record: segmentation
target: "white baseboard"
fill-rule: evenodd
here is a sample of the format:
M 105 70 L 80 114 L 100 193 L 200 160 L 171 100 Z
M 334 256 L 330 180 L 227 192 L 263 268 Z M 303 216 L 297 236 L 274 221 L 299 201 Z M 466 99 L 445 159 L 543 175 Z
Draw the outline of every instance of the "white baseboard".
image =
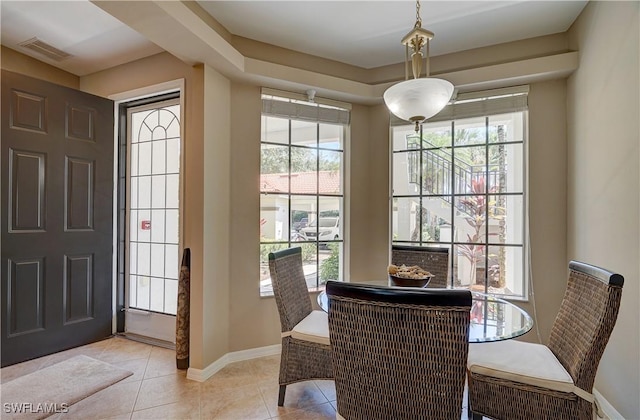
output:
M 226 353 L 224 356 L 214 362 L 203 369 L 198 369 L 189 367 L 187 371 L 187 379 L 192 380 L 199 382 L 203 382 L 212 376 L 227 365 L 229 363 L 226 359 L 227 355 Z
M 281 345 L 277 344 L 258 348 L 243 350 L 226 354 L 203 369 L 189 368 L 187 372 L 187 379 L 188 379 L 200 382 L 204 382 L 227 365 L 231 363 L 279 354 L 281 351 Z
M 274 345 L 251 349 L 244 350 L 228 353 L 226 355 L 229 359 L 228 363 L 247 360 L 274 355 L 281 354 L 281 344 L 276 344 L 278 345 Z
M 593 390 L 593 394 L 597 400 L 600 407 L 605 415 L 604 419 L 617 420 L 624 420 L 624 418 L 604 397 L 601 393 L 594 388 Z

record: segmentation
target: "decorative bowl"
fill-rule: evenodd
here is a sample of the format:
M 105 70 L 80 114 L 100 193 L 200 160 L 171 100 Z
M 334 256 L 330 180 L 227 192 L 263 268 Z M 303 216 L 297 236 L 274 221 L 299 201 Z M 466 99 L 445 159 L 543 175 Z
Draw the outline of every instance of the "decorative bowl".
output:
M 400 277 L 395 275 L 389 274 L 389 278 L 393 286 L 406 287 L 412 287 L 423 288 L 429 283 L 433 276 L 429 276 L 418 278 L 414 278 Z

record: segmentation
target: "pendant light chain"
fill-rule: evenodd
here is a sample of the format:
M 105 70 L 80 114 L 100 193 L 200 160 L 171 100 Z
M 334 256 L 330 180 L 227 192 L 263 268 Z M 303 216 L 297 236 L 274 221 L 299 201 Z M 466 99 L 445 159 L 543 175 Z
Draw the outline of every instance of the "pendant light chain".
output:
M 420 14 L 420 4 L 419 0 L 417 0 L 416 3 L 416 22 L 414 26 L 414 28 L 421 28 L 422 24 L 422 20 Z

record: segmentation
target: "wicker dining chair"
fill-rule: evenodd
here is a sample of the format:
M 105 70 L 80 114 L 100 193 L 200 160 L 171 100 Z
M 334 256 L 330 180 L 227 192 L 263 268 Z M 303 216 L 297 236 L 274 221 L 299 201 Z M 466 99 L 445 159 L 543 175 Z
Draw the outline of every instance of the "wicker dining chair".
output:
M 329 304 L 329 330 L 332 349 L 337 401 L 337 418 L 374 420 L 379 419 L 459 419 L 462 411 L 471 305 L 472 301 L 471 292 L 462 290 L 404 289 L 328 281 L 326 287 Z
M 598 365 L 617 318 L 624 280 L 622 275 L 597 267 L 572 260 L 569 265 L 569 275 L 567 287 L 559 312 L 554 322 L 547 346 L 510 340 L 504 342 L 475 344 L 470 346 L 468 363 L 469 415 L 478 420 L 483 415 L 498 419 L 593 419 L 594 401 L 592 390 Z
M 447 288 L 449 280 L 449 248 L 433 247 L 422 247 L 412 246 L 392 245 L 391 263 L 397 265 L 418 266 L 434 275 L 426 287 L 429 288 Z
M 331 352 L 329 341 L 327 315 L 324 311 L 313 310 L 305 279 L 302 265 L 301 248 L 297 247 L 269 253 L 269 266 L 275 298 L 279 313 L 282 333 L 282 347 L 280 364 L 278 405 L 283 406 L 285 396 L 286 386 L 292 383 L 315 379 L 333 379 Z

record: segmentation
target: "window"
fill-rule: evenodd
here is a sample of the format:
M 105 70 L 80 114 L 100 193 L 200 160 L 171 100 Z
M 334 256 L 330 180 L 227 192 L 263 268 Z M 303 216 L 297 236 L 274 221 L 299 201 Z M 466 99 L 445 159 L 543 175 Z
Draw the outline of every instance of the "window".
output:
M 449 285 L 455 287 L 466 288 L 518 298 L 526 298 L 526 200 L 525 175 L 526 153 L 525 141 L 527 132 L 526 88 L 512 88 L 497 96 L 488 97 L 476 94 L 460 95 L 458 101 L 433 118 L 416 133 L 413 125 L 393 125 L 392 220 L 392 243 L 419 246 L 435 246 L 448 248 L 450 253 Z
M 128 307 L 172 315 L 176 315 L 179 271 L 179 230 L 180 126 L 180 99 L 176 98 L 128 108 L 127 115 L 129 151 L 127 189 L 128 197 L 129 225 L 127 230 L 128 284 Z
M 302 248 L 303 268 L 309 290 L 317 290 L 328 280 L 343 280 L 344 232 L 344 150 L 349 114 L 347 109 L 335 106 L 308 102 L 300 98 L 288 98 L 267 94 L 265 89 L 262 96 L 263 106 L 261 129 L 260 217 L 260 295 L 269 295 L 273 293 L 268 264 L 269 252 L 297 246 Z

